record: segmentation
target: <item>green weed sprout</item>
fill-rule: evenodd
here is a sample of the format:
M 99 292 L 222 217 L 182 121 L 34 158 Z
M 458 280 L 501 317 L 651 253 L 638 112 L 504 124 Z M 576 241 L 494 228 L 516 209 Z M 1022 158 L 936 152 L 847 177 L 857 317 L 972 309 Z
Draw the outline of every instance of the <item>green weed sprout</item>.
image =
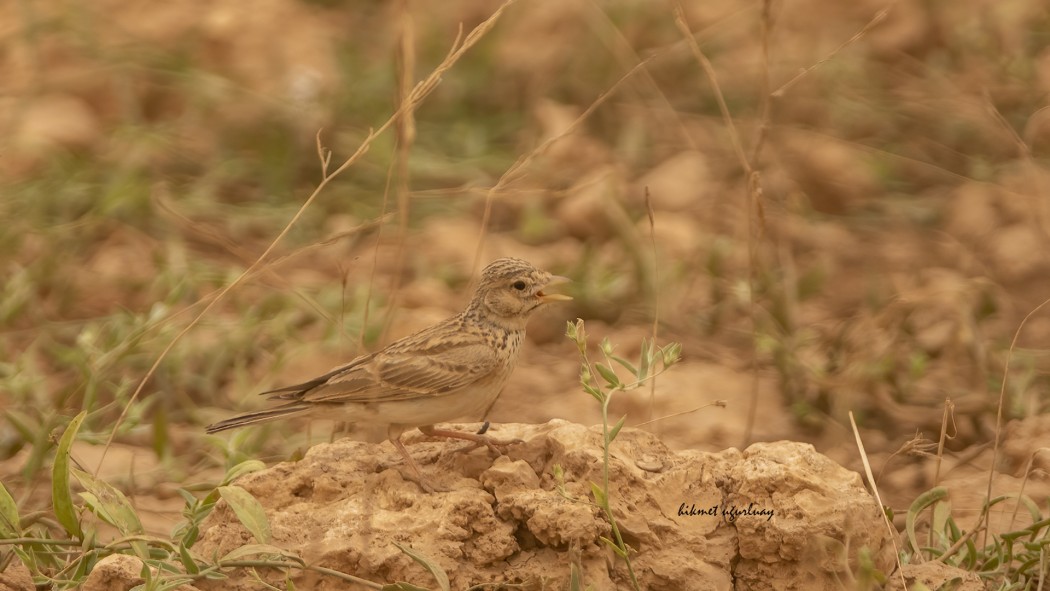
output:
M 663 347 L 657 346 L 653 340 L 643 340 L 639 362 L 634 364 L 614 354 L 614 346 L 607 338 L 602 340 L 599 347 L 605 362 L 592 362 L 588 354 L 587 339 L 584 321 L 578 318 L 575 323 L 568 321 L 566 336 L 576 343 L 581 359 L 580 383 L 585 391 L 601 404 L 603 443 L 603 476 L 601 485 L 591 482 L 591 491 L 597 505 L 605 515 L 610 524 L 613 539 L 601 538 L 625 563 L 634 589 L 640 589 L 629 555 L 629 549 L 624 541 L 611 508 L 610 499 L 609 466 L 610 447 L 626 421 L 626 414 L 610 427 L 608 409 L 614 394 L 634 389 L 658 376 L 680 360 L 682 347 L 679 343 L 671 343 Z M 628 370 L 634 379 L 625 383 L 612 368 L 615 363 Z M 600 375 L 601 381 L 594 378 Z

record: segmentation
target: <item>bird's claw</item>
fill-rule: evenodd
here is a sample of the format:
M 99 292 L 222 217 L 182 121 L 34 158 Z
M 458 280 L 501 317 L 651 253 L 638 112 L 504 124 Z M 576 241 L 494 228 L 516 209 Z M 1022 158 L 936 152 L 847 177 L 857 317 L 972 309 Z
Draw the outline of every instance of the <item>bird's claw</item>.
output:
M 483 445 L 492 451 L 498 456 L 505 455 L 505 451 L 498 448 L 524 443 L 524 440 L 517 438 L 506 440 L 495 440 L 489 437 L 483 437 L 484 441 L 476 441 L 458 450 L 459 453 L 469 453 L 479 448 Z

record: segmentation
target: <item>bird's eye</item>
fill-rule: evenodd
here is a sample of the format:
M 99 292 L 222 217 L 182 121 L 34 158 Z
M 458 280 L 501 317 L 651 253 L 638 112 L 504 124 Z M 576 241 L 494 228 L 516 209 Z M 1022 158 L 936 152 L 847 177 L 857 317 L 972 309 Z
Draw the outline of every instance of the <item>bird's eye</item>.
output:
M 525 289 L 527 284 L 523 281 L 519 280 L 512 284 L 513 288 L 520 291 Z

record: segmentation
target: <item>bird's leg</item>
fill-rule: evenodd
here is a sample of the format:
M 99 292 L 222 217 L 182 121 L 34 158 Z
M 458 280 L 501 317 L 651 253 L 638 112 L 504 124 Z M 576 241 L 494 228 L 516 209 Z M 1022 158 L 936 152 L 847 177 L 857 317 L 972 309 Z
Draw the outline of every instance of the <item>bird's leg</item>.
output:
M 465 449 L 462 451 L 471 451 L 482 445 L 486 446 L 498 455 L 503 455 L 502 451 L 496 445 L 501 445 L 505 446 L 524 442 L 519 439 L 514 439 L 506 441 L 502 441 L 494 440 L 487 435 L 435 428 L 433 425 L 419 427 L 420 431 L 428 436 L 435 437 L 443 437 L 455 439 L 459 439 L 473 442 L 475 445 Z
M 414 481 L 428 493 L 434 493 L 436 489 L 430 485 L 428 481 L 424 476 L 420 468 L 411 456 L 406 448 L 400 439 L 403 430 L 392 425 L 388 430 L 388 437 L 391 442 L 404 458 L 406 463 L 413 473 L 415 477 Z
M 490 423 L 487 419 L 488 414 L 490 413 L 493 407 L 498 399 L 497 397 L 490 403 L 481 417 L 484 423 L 480 429 L 476 433 L 479 435 L 484 435 L 487 431 L 489 429 Z

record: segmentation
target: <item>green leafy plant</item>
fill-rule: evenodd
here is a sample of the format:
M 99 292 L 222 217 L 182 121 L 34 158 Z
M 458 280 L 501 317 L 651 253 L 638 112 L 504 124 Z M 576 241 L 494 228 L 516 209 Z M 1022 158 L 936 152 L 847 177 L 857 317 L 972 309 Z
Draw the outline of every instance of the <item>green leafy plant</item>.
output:
M 1030 520 L 1029 525 L 1007 532 L 992 535 L 988 543 L 978 542 L 982 529 L 964 531 L 952 515 L 952 506 L 948 488 L 936 487 L 918 496 L 907 511 L 905 533 L 909 547 L 904 556 L 904 560 L 914 562 L 933 560 L 976 573 L 985 580 L 989 589 L 1010 590 L 1032 590 L 1046 588 L 1050 562 L 1050 515 L 1044 514 L 1032 499 L 1022 494 L 1001 495 L 985 502 L 979 524 L 983 522 L 994 506 L 1014 499 L 1019 513 L 1026 513 Z
M 574 323 L 568 321 L 566 336 L 576 343 L 581 359 L 580 383 L 585 391 L 601 405 L 603 463 L 601 484 L 591 482 L 591 491 L 595 503 L 605 516 L 611 527 L 612 539 L 601 537 L 603 541 L 625 562 L 632 585 L 636 590 L 640 587 L 630 559 L 630 549 L 624 541 L 613 513 L 610 498 L 612 493 L 609 480 L 610 448 L 626 421 L 626 414 L 610 427 L 609 406 L 615 393 L 632 390 L 651 380 L 679 361 L 681 356 L 681 345 L 675 342 L 659 348 L 653 340 L 642 340 L 640 359 L 636 364 L 614 354 L 614 346 L 607 338 L 602 340 L 599 347 L 605 362 L 591 361 L 588 351 L 588 344 L 584 321 L 579 319 Z M 614 363 L 628 370 L 634 379 L 624 382 L 613 369 Z M 556 468 L 556 477 L 560 475 L 560 469 Z

